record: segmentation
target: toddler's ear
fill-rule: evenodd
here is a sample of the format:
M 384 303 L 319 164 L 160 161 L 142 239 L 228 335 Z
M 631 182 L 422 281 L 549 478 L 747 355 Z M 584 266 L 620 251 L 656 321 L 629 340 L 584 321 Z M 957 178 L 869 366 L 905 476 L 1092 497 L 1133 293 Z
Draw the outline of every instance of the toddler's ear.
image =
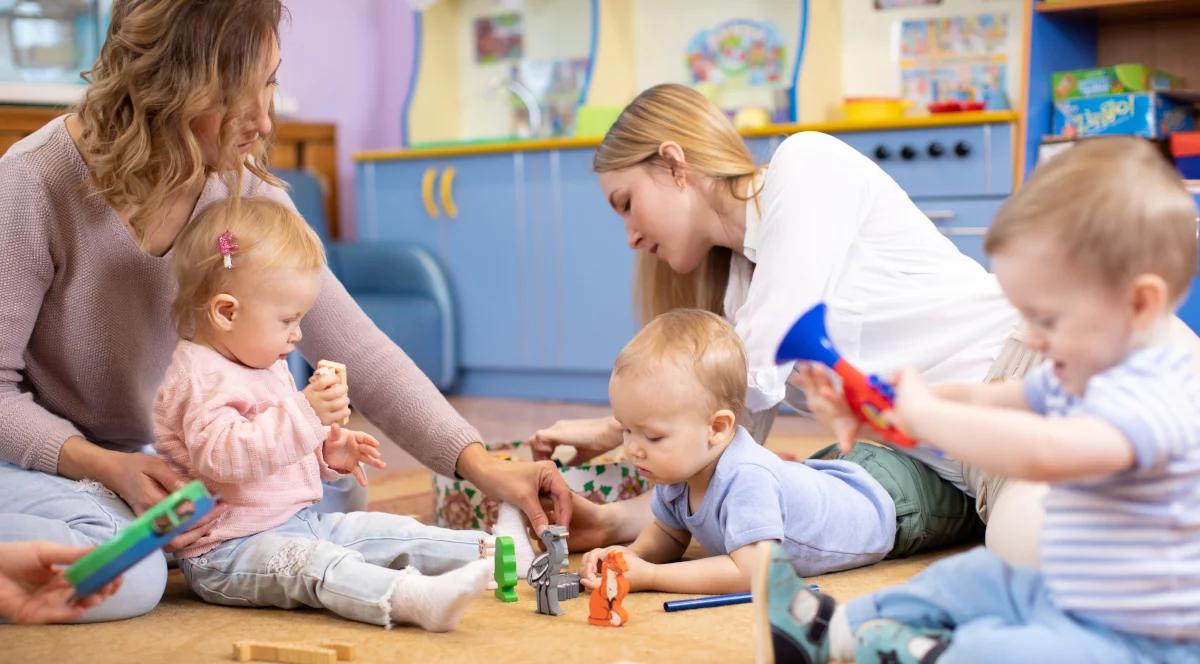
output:
M 1162 315 L 1168 311 L 1171 305 L 1168 286 L 1161 276 L 1153 274 L 1142 274 L 1134 278 L 1131 292 L 1130 301 L 1133 311 L 1135 328 L 1141 330 L 1147 329 L 1154 325 Z
M 210 300 L 207 313 L 209 321 L 216 329 L 225 332 L 231 331 L 240 306 L 238 301 L 233 295 L 222 293 L 217 295 Z
M 733 437 L 736 431 L 736 416 L 730 409 L 721 409 L 712 415 L 710 422 L 710 437 L 709 441 L 710 445 L 715 445 L 724 444 L 730 441 Z

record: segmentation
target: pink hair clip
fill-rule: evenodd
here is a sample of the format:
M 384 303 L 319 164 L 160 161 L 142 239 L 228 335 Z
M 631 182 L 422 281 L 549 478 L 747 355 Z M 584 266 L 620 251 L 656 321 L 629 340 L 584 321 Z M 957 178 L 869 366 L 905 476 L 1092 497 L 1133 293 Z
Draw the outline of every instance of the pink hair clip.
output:
M 232 253 L 239 248 L 235 238 L 231 231 L 227 230 L 219 236 L 217 242 L 220 255 L 223 257 L 223 264 L 226 269 L 232 269 Z

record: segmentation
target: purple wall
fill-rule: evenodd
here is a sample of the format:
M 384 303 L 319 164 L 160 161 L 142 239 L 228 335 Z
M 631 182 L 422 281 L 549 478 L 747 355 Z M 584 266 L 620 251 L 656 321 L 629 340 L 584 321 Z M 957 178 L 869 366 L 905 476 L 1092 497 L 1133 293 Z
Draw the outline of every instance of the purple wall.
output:
M 352 153 L 363 149 L 400 147 L 402 104 L 413 74 L 415 17 L 407 0 L 284 0 L 292 18 L 281 26 L 280 94 L 297 102 L 296 120 L 336 122 L 337 126 L 339 169 L 339 212 L 344 236 L 353 237 L 356 224 Z

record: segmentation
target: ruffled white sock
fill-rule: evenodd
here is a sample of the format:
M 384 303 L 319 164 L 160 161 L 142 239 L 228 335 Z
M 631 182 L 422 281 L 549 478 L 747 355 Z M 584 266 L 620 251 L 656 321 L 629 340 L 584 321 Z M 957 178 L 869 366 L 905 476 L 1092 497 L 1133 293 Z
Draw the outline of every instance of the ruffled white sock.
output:
M 499 507 L 495 524 L 492 530 L 493 536 L 510 536 L 513 540 L 518 578 L 524 579 L 535 556 L 526 528 L 524 518 L 521 511 L 512 504 L 502 503 Z
M 489 559 L 480 559 L 461 567 L 437 576 L 425 576 L 411 566 L 402 571 L 403 576 L 397 580 L 392 590 L 390 613 L 392 620 L 398 623 L 415 624 L 428 631 L 441 632 L 453 630 L 469 602 L 485 590 L 493 572 L 493 562 Z

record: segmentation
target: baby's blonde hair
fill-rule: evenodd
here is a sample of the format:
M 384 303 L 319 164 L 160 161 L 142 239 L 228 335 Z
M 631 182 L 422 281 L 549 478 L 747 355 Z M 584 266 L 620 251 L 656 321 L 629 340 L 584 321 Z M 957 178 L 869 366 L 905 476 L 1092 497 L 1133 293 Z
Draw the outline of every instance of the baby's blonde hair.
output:
M 173 250 L 173 266 L 179 289 L 171 312 L 180 337 L 191 339 L 211 299 L 218 294 L 227 291 L 233 278 L 251 272 L 274 268 L 290 268 L 298 271 L 319 270 L 325 263 L 325 254 L 319 238 L 297 213 L 281 203 L 266 198 L 226 199 L 209 205 L 179 236 Z M 232 269 L 225 269 L 217 238 L 229 231 L 237 245 L 231 256 Z
M 1108 137 L 1086 140 L 1039 167 L 1022 188 L 1004 204 L 986 235 L 984 247 L 989 254 L 1001 252 L 1017 238 L 1035 236 L 1049 238 L 1061 252 L 1060 256 L 1073 267 L 1086 270 L 1109 287 L 1121 287 L 1139 274 L 1157 274 L 1165 280 L 1175 302 L 1187 291 L 1197 270 L 1197 210 L 1179 175 L 1147 140 L 1131 137 Z
M 747 359 L 740 339 L 728 321 L 713 313 L 698 309 L 678 309 L 658 316 L 648 324 L 622 349 L 615 362 L 612 374 L 614 378 L 628 371 L 651 371 L 667 362 L 691 372 L 710 395 L 709 411 L 727 408 L 740 417 L 745 405 L 747 386 Z

